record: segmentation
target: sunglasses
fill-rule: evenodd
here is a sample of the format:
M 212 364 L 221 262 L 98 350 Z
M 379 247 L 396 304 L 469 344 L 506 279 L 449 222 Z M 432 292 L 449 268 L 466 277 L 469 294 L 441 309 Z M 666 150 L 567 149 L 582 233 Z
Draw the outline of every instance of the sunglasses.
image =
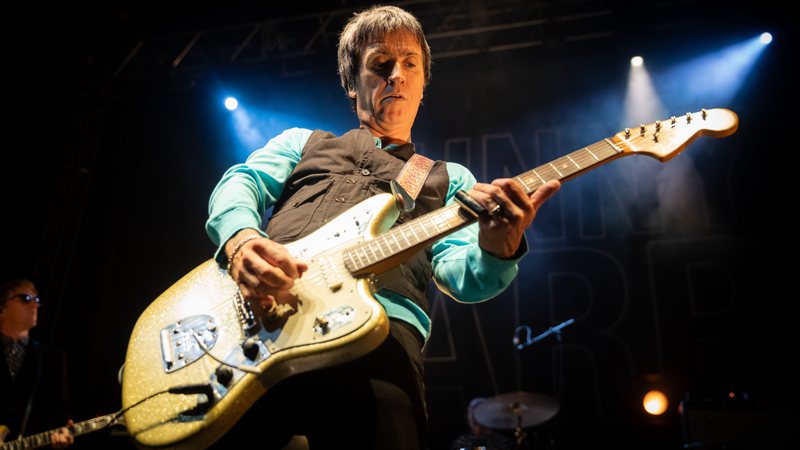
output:
M 25 303 L 29 303 L 33 301 L 37 304 L 41 304 L 41 300 L 39 296 L 34 296 L 36 297 L 26 294 L 16 294 L 16 295 L 9 297 L 9 299 L 18 298 L 19 298 Z

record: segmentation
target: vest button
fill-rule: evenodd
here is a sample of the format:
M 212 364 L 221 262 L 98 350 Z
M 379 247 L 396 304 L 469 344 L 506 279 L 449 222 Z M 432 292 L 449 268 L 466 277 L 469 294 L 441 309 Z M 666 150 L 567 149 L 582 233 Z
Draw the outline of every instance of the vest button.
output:
M 355 182 L 355 180 L 351 178 L 347 178 L 349 179 L 346 179 L 346 183 L 349 184 L 354 184 Z
M 344 202 L 345 200 L 345 198 L 340 196 L 335 199 L 336 202 Z
M 361 170 L 361 174 L 364 176 L 368 176 L 370 173 L 370 172 L 367 168 Z

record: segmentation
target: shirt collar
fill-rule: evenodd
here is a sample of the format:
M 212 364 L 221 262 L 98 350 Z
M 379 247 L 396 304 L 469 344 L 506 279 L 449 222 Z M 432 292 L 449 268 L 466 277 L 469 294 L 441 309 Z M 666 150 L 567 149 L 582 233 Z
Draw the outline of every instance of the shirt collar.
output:
M 378 137 L 373 136 L 373 138 L 375 142 L 376 147 L 381 149 L 388 150 L 393 148 L 398 147 L 398 144 L 389 144 L 385 147 L 383 147 L 382 142 L 382 140 Z
M 9 346 L 13 344 L 19 344 L 26 347 L 29 341 L 29 336 L 24 336 L 18 339 L 15 339 L 11 337 L 4 335 L 2 335 L 2 342 L 4 346 Z

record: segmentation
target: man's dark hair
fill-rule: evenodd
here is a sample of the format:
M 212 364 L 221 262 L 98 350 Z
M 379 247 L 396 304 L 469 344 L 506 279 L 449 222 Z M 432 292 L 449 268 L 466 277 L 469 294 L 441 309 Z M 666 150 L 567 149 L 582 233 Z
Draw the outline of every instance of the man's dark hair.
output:
M 33 282 L 27 279 L 22 278 L 10 280 L 0 283 L 0 307 L 3 307 L 9 299 L 8 297 L 11 291 L 20 286 L 25 284 L 29 284 L 35 286 Z

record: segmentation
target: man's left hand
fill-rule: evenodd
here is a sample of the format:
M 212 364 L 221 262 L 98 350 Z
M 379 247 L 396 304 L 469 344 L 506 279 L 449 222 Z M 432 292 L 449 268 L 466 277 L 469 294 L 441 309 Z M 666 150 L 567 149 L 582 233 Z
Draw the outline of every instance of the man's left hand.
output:
M 62 428 L 52 432 L 51 435 L 51 444 L 53 448 L 63 448 L 68 446 L 74 443 L 74 438 L 69 429 L 69 428 L 73 426 L 74 424 L 72 420 L 68 420 L 67 427 Z
M 479 245 L 482 249 L 495 256 L 502 259 L 508 259 L 515 255 L 520 245 L 525 231 L 531 224 L 536 216 L 538 210 L 544 202 L 553 196 L 560 189 L 560 181 L 552 180 L 540 186 L 528 196 L 522 186 L 512 179 L 496 179 L 490 184 L 477 183 L 468 194 L 480 204 L 489 212 L 493 211 L 499 204 L 499 208 L 495 213 L 486 215 L 480 219 Z

